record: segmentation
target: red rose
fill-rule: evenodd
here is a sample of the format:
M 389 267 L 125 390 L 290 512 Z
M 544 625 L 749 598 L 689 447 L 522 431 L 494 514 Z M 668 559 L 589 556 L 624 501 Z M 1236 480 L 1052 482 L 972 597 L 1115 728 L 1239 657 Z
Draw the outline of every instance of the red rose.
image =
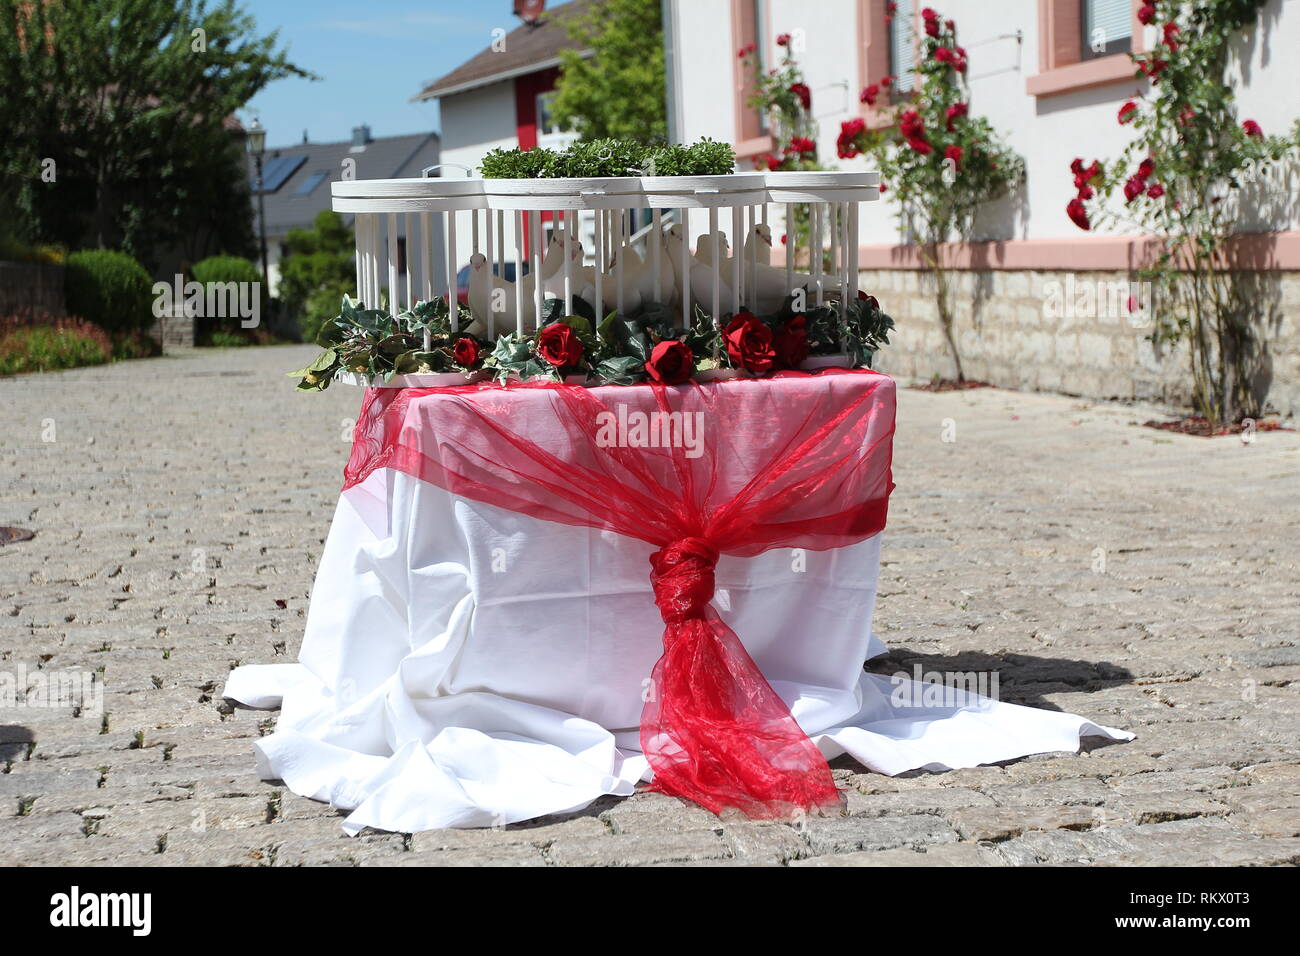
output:
M 903 136 L 909 139 L 922 136 L 924 132 L 924 122 L 916 110 L 905 110 L 899 118 L 899 129 Z
M 887 75 L 880 80 L 880 86 L 883 88 L 888 88 L 891 84 L 894 78 Z
M 962 147 L 958 145 L 950 145 L 945 150 L 945 158 L 952 160 L 955 168 L 959 166 L 963 157 L 964 152 Z
M 921 14 L 924 20 L 929 21 L 937 20 L 938 16 L 937 12 L 931 8 L 927 7 L 922 10 Z
M 1147 189 L 1146 193 L 1149 198 L 1157 199 L 1163 196 L 1165 191 L 1163 186 L 1159 184 L 1153 184 Z
M 879 95 L 880 89 L 877 84 L 870 84 L 862 90 L 860 97 L 860 101 L 870 106 L 874 106 Z
M 1073 173 L 1077 176 L 1083 172 L 1083 162 L 1081 158 L 1075 158 L 1071 163 L 1070 168 Z
M 1137 16 L 1140 22 L 1145 25 L 1150 24 L 1156 13 L 1154 3 L 1147 2 L 1138 11 Z
M 1242 123 L 1242 129 L 1248 136 L 1256 138 L 1263 138 L 1263 134 L 1262 129 L 1258 123 L 1252 119 L 1248 119 Z
M 789 151 L 797 153 L 801 155 L 808 155 L 815 154 L 816 150 L 816 143 L 811 138 L 803 137 L 793 137 L 790 143 Z
M 1133 176 L 1126 181 L 1123 190 L 1127 203 L 1131 203 L 1146 190 L 1146 186 L 1145 181 L 1137 176 Z
M 931 18 L 925 20 L 924 27 L 926 34 L 931 37 L 938 37 L 940 30 L 940 26 L 938 20 Z
M 954 62 L 953 67 L 957 72 L 964 74 L 967 69 L 967 61 L 963 58 Z
M 1158 79 L 1159 75 L 1166 69 L 1168 64 L 1164 60 L 1157 57 L 1139 62 L 1139 70 L 1154 82 Z
M 689 379 L 694 369 L 694 356 L 691 350 L 683 341 L 666 339 L 659 342 L 654 348 L 645 366 L 647 374 L 652 381 L 666 385 L 677 385 Z
M 1127 123 L 1132 116 L 1138 109 L 1137 104 L 1133 101 L 1128 101 L 1121 106 L 1118 112 L 1118 121 L 1121 125 Z
M 1081 229 L 1086 231 L 1090 229 L 1090 224 L 1086 210 L 1082 199 L 1075 198 L 1068 203 L 1066 208 L 1067 214 L 1072 221 Z
M 773 348 L 771 331 L 753 314 L 746 312 L 736 314 L 724 331 L 724 340 L 727 352 L 733 364 L 755 374 L 767 373 L 773 366 L 777 357 Z
M 858 290 L 857 295 L 857 299 L 867 303 L 868 307 L 874 310 L 879 310 L 879 304 L 877 298 L 868 294 L 863 290 Z
M 782 245 L 786 245 L 788 242 L 788 235 L 783 233 L 781 236 L 781 241 Z
M 775 42 L 779 46 L 787 46 L 791 40 L 791 34 L 787 33 L 778 35 Z
M 922 155 L 929 155 L 933 149 L 930 143 L 923 138 L 917 137 L 908 139 L 908 144 L 910 148 Z
M 777 361 L 783 368 L 796 368 L 809 356 L 807 321 L 805 315 L 796 315 L 784 323 L 774 338 L 773 345 Z
M 946 47 L 939 46 L 934 52 L 933 56 L 936 61 L 944 63 L 951 63 L 954 59 L 954 54 L 952 50 Z
M 1141 161 L 1136 174 L 1137 178 L 1145 180 L 1151 176 L 1154 170 L 1154 161 L 1149 157 Z
M 811 92 L 807 85 L 802 83 L 794 83 L 789 87 L 789 91 L 795 94 L 799 100 L 804 110 L 810 110 L 811 106 Z
M 1163 35 L 1164 41 L 1169 47 L 1171 51 L 1175 51 L 1179 48 L 1175 38 L 1179 32 L 1179 27 L 1174 23 L 1170 22 L 1165 24 L 1163 28 Z
M 469 368 L 478 363 L 480 355 L 480 347 L 473 338 L 463 337 L 457 340 L 454 346 L 453 351 L 455 362 L 464 367 Z
M 951 19 L 944 20 L 944 25 L 947 30 L 951 32 L 955 30 L 955 21 Z
M 558 322 L 544 328 L 540 333 L 537 342 L 537 351 L 541 358 L 557 368 L 573 367 L 582 359 L 584 348 L 576 333 L 569 325 Z
M 947 127 L 951 132 L 953 126 L 954 120 L 968 115 L 968 105 L 963 102 L 959 102 L 948 107 L 946 111 Z
M 781 160 L 775 155 L 768 154 L 766 158 L 766 163 L 769 171 L 774 171 L 778 170 L 781 164 Z

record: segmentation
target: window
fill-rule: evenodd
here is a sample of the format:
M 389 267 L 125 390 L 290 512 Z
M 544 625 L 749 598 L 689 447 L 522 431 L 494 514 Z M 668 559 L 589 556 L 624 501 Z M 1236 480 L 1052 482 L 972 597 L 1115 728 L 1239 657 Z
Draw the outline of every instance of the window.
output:
M 889 72 L 895 79 L 892 89 L 895 97 L 913 90 L 915 83 L 914 65 L 916 48 L 914 30 L 914 0 L 897 0 L 895 12 L 889 26 Z
M 1113 86 L 1117 97 L 1127 95 L 1133 86 L 1134 70 L 1128 54 L 1144 51 L 1144 35 L 1137 19 L 1139 0 L 1038 0 L 1039 72 L 1026 78 L 1026 92 L 1038 98 L 1105 86 Z
M 1083 29 L 1081 33 L 1082 47 L 1079 59 L 1084 60 L 1119 53 L 1130 52 L 1133 30 L 1131 0 L 1080 0 Z
M 767 0 L 731 0 L 735 103 L 737 126 L 735 137 L 738 155 L 742 157 L 756 154 L 771 148 L 767 116 L 748 104 L 755 91 L 753 64 L 748 65 L 737 53 L 753 45 L 760 69 L 767 70 L 770 61 L 767 9 Z
M 323 181 L 328 177 L 329 173 L 326 171 L 317 171 L 304 180 L 302 184 L 295 190 L 294 195 L 302 197 L 309 196 L 316 188 Z
M 577 139 L 577 133 L 558 126 L 554 119 L 551 108 L 555 94 L 554 90 L 537 94 L 535 104 L 537 146 L 555 149 L 564 149 Z

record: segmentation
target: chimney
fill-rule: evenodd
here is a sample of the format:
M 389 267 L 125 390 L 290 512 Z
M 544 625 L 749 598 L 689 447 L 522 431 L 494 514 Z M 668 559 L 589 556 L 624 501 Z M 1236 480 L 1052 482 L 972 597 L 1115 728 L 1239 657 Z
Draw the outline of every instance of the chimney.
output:
M 372 141 L 371 136 L 371 131 L 369 125 L 363 125 L 353 128 L 352 133 L 352 147 L 363 147 Z

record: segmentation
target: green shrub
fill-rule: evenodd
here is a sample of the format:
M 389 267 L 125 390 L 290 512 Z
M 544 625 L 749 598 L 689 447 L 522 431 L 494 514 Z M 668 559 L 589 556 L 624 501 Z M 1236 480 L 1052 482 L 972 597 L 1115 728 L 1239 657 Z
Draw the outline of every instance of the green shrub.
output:
M 101 364 L 110 361 L 113 355 L 113 346 L 105 331 L 79 318 L 56 318 L 46 315 L 27 314 L 0 319 L 0 375 L 54 370 Z
M 480 171 L 483 178 L 532 178 L 632 176 L 645 175 L 675 176 L 725 175 L 734 171 L 735 160 L 734 149 L 728 144 L 704 138 L 692 145 L 674 144 L 646 146 L 627 140 L 603 139 L 576 142 L 563 152 L 558 153 L 548 149 L 494 149 L 481 160 Z
M 261 272 L 254 263 L 241 257 L 220 255 L 207 258 L 192 266 L 189 278 L 206 286 L 210 283 L 223 284 L 229 283 L 244 284 L 258 283 L 260 303 L 259 312 L 260 321 L 264 323 L 268 315 L 268 293 L 262 281 Z M 239 344 L 251 344 L 250 329 L 243 328 L 241 316 L 208 316 L 204 314 L 195 317 L 195 333 L 196 343 L 202 345 L 232 344 L 228 341 L 231 337 L 241 337 L 246 340 Z M 222 334 L 222 342 L 217 341 L 218 333 Z
M 127 334 L 134 330 L 147 331 L 154 324 L 152 282 L 148 273 L 134 258 L 123 253 L 106 250 L 91 250 L 72 253 L 67 257 L 65 273 L 65 298 L 69 312 L 84 317 L 112 335 Z

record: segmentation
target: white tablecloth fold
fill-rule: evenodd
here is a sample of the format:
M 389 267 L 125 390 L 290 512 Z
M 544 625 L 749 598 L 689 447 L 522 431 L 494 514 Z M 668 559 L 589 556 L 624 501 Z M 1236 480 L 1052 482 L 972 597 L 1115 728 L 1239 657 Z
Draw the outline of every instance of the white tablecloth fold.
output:
M 603 794 L 626 795 L 651 772 L 639 750 L 638 727 L 648 673 L 661 652 L 662 620 L 646 584 L 650 545 L 614 534 L 561 525 L 459 498 L 397 471 L 381 469 L 342 496 L 321 558 L 298 664 L 240 667 L 230 673 L 223 694 L 253 707 L 283 707 L 276 731 L 256 742 L 260 775 L 282 780 L 295 792 L 351 811 L 343 827 L 351 835 L 366 827 L 400 832 L 500 825 L 581 808 Z M 1082 736 L 1133 737 L 1069 714 L 1005 704 L 959 691 L 946 705 L 928 706 L 909 680 L 862 673 L 861 662 L 886 650 L 870 629 L 879 560 L 880 535 L 856 545 L 824 552 L 773 550 L 751 558 L 721 557 L 715 605 L 804 730 L 828 758 L 846 753 L 878 773 L 968 767 L 1042 752 L 1076 750 Z

